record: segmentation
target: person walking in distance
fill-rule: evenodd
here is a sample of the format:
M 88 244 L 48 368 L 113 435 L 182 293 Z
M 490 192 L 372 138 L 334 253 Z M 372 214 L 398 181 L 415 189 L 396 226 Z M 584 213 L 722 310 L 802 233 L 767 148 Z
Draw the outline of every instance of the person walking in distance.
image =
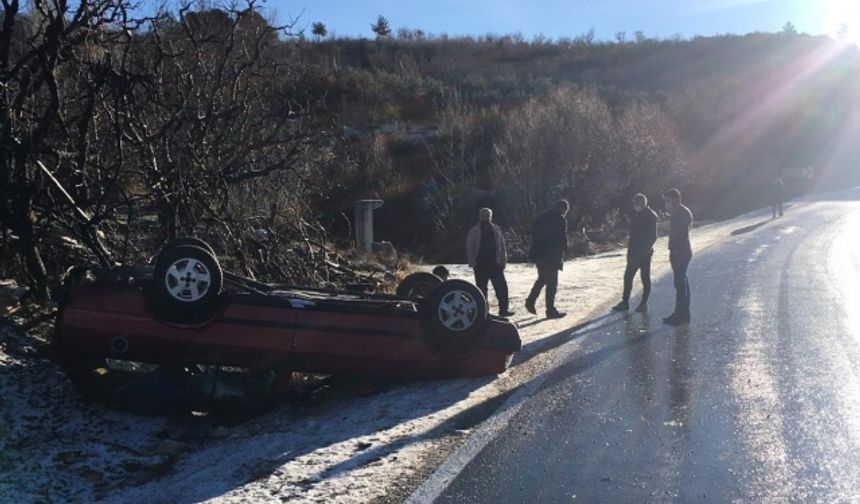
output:
M 683 205 L 681 194 L 677 189 L 670 189 L 663 194 L 664 205 L 670 214 L 670 232 L 669 239 L 670 261 L 674 278 L 674 286 L 676 290 L 676 301 L 674 313 L 668 317 L 664 318 L 663 322 L 669 325 L 680 325 L 690 321 L 690 288 L 687 273 L 688 267 L 692 257 L 692 250 L 690 240 L 690 234 L 693 222 L 693 215 L 689 208 Z
M 482 208 L 479 212 L 479 222 L 468 233 L 466 243 L 466 252 L 468 263 L 473 269 L 477 286 L 487 299 L 488 291 L 488 283 L 491 282 L 499 303 L 499 316 L 508 317 L 514 314 L 509 308 L 508 287 L 504 273 L 507 259 L 506 247 L 503 234 L 500 228 L 492 222 L 493 212 L 488 208 Z
M 639 272 L 643 287 L 643 296 L 635 311 L 642 313 L 646 312 L 651 289 L 651 262 L 654 250 L 653 246 L 657 239 L 657 215 L 648 205 L 647 197 L 641 193 L 635 195 L 633 199 L 633 207 L 634 211 L 631 217 L 627 255 L 627 265 L 624 277 L 622 301 L 612 308 L 616 311 L 628 311 L 633 284 L 637 271 Z
M 773 219 L 784 216 L 783 206 L 785 186 L 782 176 L 775 178 L 771 185 L 770 192 Z
M 531 314 L 536 314 L 535 304 L 542 289 L 546 287 L 546 316 L 551 319 L 562 318 L 567 314 L 558 311 L 555 306 L 555 299 L 558 283 L 558 272 L 563 269 L 564 254 L 567 249 L 567 226 L 566 215 L 571 207 L 566 200 L 559 200 L 554 206 L 536 219 L 533 226 L 532 241 L 529 257 L 537 266 L 538 277 L 526 301 L 525 307 Z

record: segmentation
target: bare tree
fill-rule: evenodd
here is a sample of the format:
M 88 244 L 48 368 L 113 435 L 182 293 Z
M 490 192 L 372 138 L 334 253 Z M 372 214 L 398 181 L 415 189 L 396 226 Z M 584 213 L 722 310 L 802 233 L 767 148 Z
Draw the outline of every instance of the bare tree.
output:
M 299 218 L 305 205 L 303 187 L 310 185 L 316 168 L 332 159 L 332 125 L 328 116 L 318 108 L 318 99 L 303 92 L 301 83 L 310 70 L 295 53 L 301 46 L 279 40 L 279 35 L 291 36 L 293 25 L 271 26 L 255 9 L 252 1 L 242 8 L 193 12 L 184 7 L 175 21 L 165 18 L 154 24 L 142 44 L 141 65 L 157 84 L 135 96 L 135 110 L 127 126 L 128 143 L 135 153 L 137 170 L 134 178 L 156 210 L 166 238 L 198 232 L 202 229 L 217 230 L 245 273 L 252 276 L 276 262 L 258 253 L 261 244 L 249 230 L 261 226 L 260 212 L 269 216 L 264 220 L 272 225 L 278 215 L 290 212 Z M 300 218 L 292 219 L 290 237 L 300 233 L 305 224 Z
M 288 26 L 273 26 L 255 10 L 253 0 L 230 10 L 193 11 L 185 6 L 175 16 L 164 12 L 153 18 L 131 19 L 125 0 L 84 0 L 73 9 L 63 0 L 36 0 L 32 14 L 21 13 L 20 0 L 3 0 L 3 22 L 0 37 L 0 226 L 13 232 L 14 244 L 39 295 L 48 296 L 50 281 L 72 262 L 94 260 L 107 267 L 137 254 L 137 248 L 150 249 L 160 239 L 215 229 L 242 269 L 249 274 L 261 271 L 296 278 L 307 278 L 319 261 L 302 266 L 283 249 L 280 255 L 269 253 L 277 242 L 325 242 L 324 231 L 308 220 L 307 196 L 327 182 L 318 174 L 336 158 L 336 136 L 322 98 L 304 83 L 314 79 Z M 85 257 L 63 253 L 68 236 L 85 245 Z M 156 215 L 160 224 L 153 229 L 144 223 Z M 266 243 L 259 239 L 261 228 L 269 228 Z
M 564 196 L 577 201 L 594 201 L 603 195 L 597 193 L 599 186 L 591 181 L 611 176 L 607 170 L 612 134 L 612 118 L 608 106 L 595 92 L 561 88 L 542 100 L 532 100 L 521 112 L 510 115 L 503 137 L 496 143 L 496 154 L 500 179 L 516 193 L 520 215 L 527 221 L 556 198 Z
M 63 0 L 34 0 L 31 13 L 22 13 L 19 0 L 3 0 L 3 21 L 0 36 L 0 144 L 0 224 L 15 234 L 20 255 L 39 295 L 48 296 L 50 271 L 46 268 L 41 245 L 47 230 L 59 228 L 81 239 L 102 264 L 110 264 L 112 258 L 99 238 L 98 227 L 115 203 L 108 197 L 113 193 L 122 161 L 121 144 L 103 141 L 105 149 L 96 154 L 90 150 L 93 140 L 112 130 L 104 116 L 114 104 L 121 103 L 133 77 L 126 72 L 130 34 L 140 23 L 128 18 L 128 4 L 122 0 L 84 0 L 73 6 Z

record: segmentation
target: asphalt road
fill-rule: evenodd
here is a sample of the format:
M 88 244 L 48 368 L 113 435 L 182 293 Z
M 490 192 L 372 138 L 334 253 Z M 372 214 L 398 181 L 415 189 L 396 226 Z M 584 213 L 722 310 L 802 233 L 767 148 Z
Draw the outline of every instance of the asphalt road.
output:
M 572 358 L 553 371 L 498 436 L 485 447 L 446 488 L 437 502 L 786 502 L 860 502 L 860 203 L 857 190 L 828 201 L 794 205 L 782 219 L 738 231 L 725 243 L 696 254 L 689 270 L 693 293 L 693 322 L 683 328 L 664 327 L 659 321 L 672 310 L 672 278 L 661 278 L 655 286 L 650 315 L 610 315 L 587 334 L 572 334 L 571 339 L 582 338 L 582 345 Z

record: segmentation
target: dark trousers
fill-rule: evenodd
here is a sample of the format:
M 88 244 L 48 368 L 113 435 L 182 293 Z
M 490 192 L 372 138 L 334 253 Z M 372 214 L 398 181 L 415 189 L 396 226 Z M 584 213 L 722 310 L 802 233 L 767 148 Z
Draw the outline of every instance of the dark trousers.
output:
M 651 290 L 651 263 L 652 256 L 650 252 L 639 258 L 628 257 L 626 270 L 624 276 L 623 302 L 629 302 L 633 286 L 633 282 L 638 270 L 643 286 L 643 294 L 641 303 L 647 303 Z
M 488 300 L 488 283 L 491 282 L 499 303 L 499 309 L 500 313 L 508 311 L 509 303 L 508 287 L 502 266 L 497 264 L 479 265 L 474 268 L 475 279 L 476 285 Z
M 546 287 L 546 308 L 547 312 L 556 310 L 554 305 L 558 284 L 558 279 L 559 267 L 557 262 L 538 262 L 536 264 L 538 272 L 538 278 L 535 282 L 527 299 L 529 304 L 534 304 L 539 296 L 542 289 Z
M 692 258 L 692 251 L 688 249 L 679 249 L 670 251 L 670 263 L 673 271 L 674 279 L 674 284 L 676 291 L 676 297 L 675 314 L 684 315 L 689 315 L 690 311 L 690 290 L 689 281 L 687 275 L 688 266 Z

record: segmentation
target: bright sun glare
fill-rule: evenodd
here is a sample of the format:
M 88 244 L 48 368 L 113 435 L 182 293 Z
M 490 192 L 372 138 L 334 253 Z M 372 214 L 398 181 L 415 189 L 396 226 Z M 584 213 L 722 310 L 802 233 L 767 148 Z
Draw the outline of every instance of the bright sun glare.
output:
M 846 36 L 846 40 L 860 46 L 860 0 L 826 0 L 825 7 L 827 14 L 827 28 L 830 34 L 834 36 L 839 36 L 840 29 L 844 26 L 848 26 L 848 32 Z

